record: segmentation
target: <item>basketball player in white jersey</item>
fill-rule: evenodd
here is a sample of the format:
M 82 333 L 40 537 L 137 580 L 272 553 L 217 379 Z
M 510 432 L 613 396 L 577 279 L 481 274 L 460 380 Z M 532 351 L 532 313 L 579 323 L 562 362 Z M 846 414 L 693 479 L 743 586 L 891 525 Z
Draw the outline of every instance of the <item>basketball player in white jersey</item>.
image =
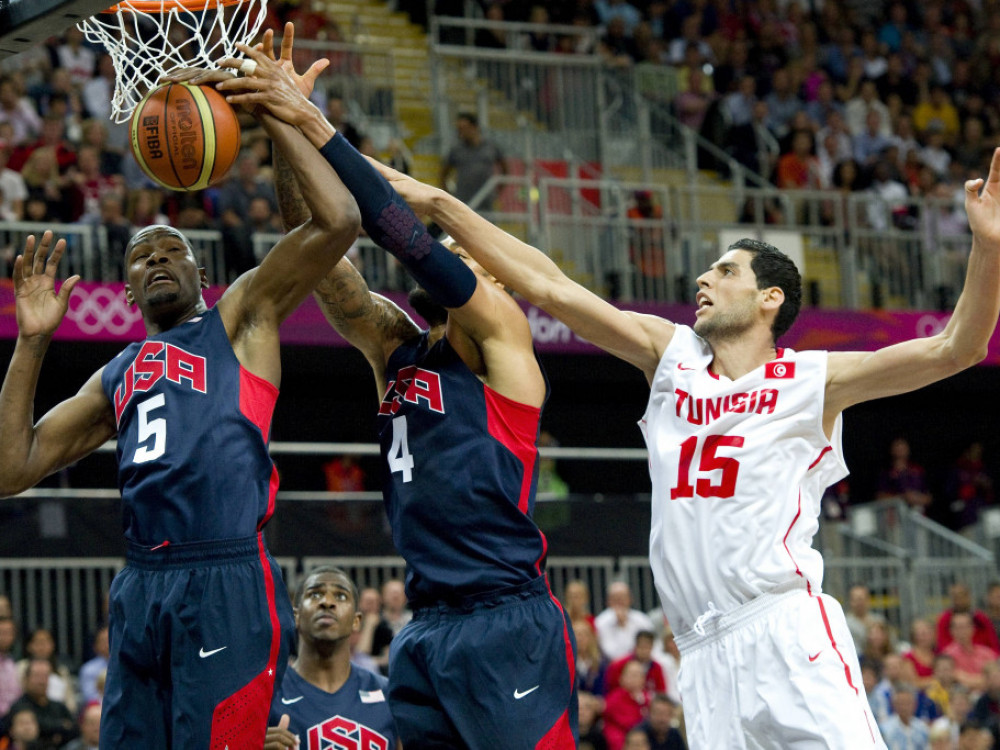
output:
M 847 474 L 841 447 L 841 412 L 852 404 L 911 391 L 954 374 L 983 360 L 1000 311 L 1000 149 L 994 153 L 988 179 L 966 182 L 966 206 L 973 235 L 966 286 L 944 331 L 867 353 L 792 352 L 775 344 L 796 318 L 801 299 L 801 280 L 793 263 L 771 245 L 749 239 L 737 242 L 699 278 L 694 329 L 653 316 L 620 311 L 566 277 L 547 256 L 490 224 L 452 196 L 381 166 L 381 171 L 416 211 L 433 219 L 501 282 L 568 325 L 577 334 L 643 370 L 651 387 L 650 403 L 640 424 L 649 449 L 653 505 L 650 553 L 657 589 L 683 655 L 680 684 L 691 747 L 709 750 L 740 748 L 885 748 L 867 703 L 852 642 L 840 604 L 821 593 L 823 560 L 812 547 L 823 488 Z

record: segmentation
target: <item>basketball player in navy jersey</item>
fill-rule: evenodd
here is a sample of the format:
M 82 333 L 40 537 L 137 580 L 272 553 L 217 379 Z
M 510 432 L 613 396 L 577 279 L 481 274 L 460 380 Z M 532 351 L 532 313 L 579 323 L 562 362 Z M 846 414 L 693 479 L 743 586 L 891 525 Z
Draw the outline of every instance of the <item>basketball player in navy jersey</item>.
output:
M 1000 311 L 1000 149 L 994 152 L 988 178 L 966 182 L 965 203 L 973 236 L 965 288 L 943 332 L 870 352 L 794 352 L 777 346 L 777 339 L 793 324 L 801 301 L 801 278 L 792 261 L 770 244 L 748 239 L 737 241 L 698 280 L 696 323 L 692 328 L 649 315 L 621 311 L 566 277 L 546 255 L 500 230 L 448 194 L 378 164 L 378 168 L 416 211 L 436 221 L 498 278 L 593 343 L 643 370 L 651 387 L 650 403 L 640 424 L 649 449 L 653 507 L 649 552 L 657 589 L 684 659 L 680 688 L 692 747 L 720 748 L 775 747 L 884 748 L 865 697 L 849 631 L 839 602 L 821 593 L 822 559 L 812 545 L 823 488 L 847 474 L 841 446 L 841 412 L 852 404 L 911 391 L 954 374 L 983 360 Z
M 298 639 L 297 654 L 274 697 L 264 750 L 327 750 L 331 748 L 355 747 L 367 750 L 397 750 L 400 746 L 387 701 L 388 679 L 351 663 L 351 635 L 361 629 L 361 614 L 358 608 L 358 592 L 355 584 L 341 568 L 321 566 L 311 570 L 298 591 L 294 613 Z
M 514 300 L 460 250 L 453 253 L 432 239 L 423 225 L 360 154 L 342 138 L 300 92 L 300 112 L 289 118 L 317 146 L 355 196 L 367 234 L 401 261 L 423 288 L 417 296 L 431 329 L 422 331 L 400 308 L 369 290 L 361 276 L 346 259 L 317 287 L 320 304 L 335 330 L 363 352 L 373 369 L 381 402 L 377 419 L 385 472 L 384 498 L 396 548 L 407 562 L 407 594 L 414 618 L 391 642 L 389 703 L 405 748 L 568 748 L 576 745 L 575 657 L 571 626 L 545 579 L 546 539 L 532 520 L 537 474 L 537 437 L 548 385 L 534 352 L 529 323 Z M 288 80 L 259 78 L 224 81 L 220 89 L 248 91 L 231 97 L 233 102 L 268 107 L 287 96 Z M 286 225 L 306 219 L 309 206 L 294 202 L 295 181 L 277 170 L 277 188 Z M 240 48 L 253 59 L 265 59 L 263 52 Z
M 77 277 L 70 277 L 55 294 L 55 276 L 66 243 L 46 232 L 39 241 L 29 238 L 13 269 L 19 337 L 0 394 L 0 496 L 16 494 L 116 437 L 127 565 L 113 582 L 110 600 L 110 658 L 101 728 L 101 748 L 243 749 L 263 746 L 274 683 L 282 676 L 293 630 L 290 604 L 278 569 L 265 547 L 262 530 L 273 513 L 278 478 L 266 445 L 280 378 L 278 326 L 342 256 L 356 236 L 360 218 L 353 198 L 298 131 L 266 113 L 259 119 L 303 186 L 313 218 L 280 240 L 259 265 L 233 282 L 213 308 L 207 308 L 201 293 L 208 281 L 184 235 L 169 226 L 153 226 L 137 233 L 126 248 L 126 299 L 142 312 L 149 338 L 131 345 L 89 379 L 79 392 L 33 423 L 32 404 L 43 355 L 64 314 Z

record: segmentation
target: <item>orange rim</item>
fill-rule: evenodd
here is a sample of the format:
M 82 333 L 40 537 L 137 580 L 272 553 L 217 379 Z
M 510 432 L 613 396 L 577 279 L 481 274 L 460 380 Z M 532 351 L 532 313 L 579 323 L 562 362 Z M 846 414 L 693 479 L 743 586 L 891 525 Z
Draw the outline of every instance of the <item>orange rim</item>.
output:
M 116 4 L 101 12 L 105 14 L 113 14 L 119 12 L 137 11 L 147 13 L 164 13 L 174 9 L 181 9 L 191 11 L 199 11 L 213 9 L 218 7 L 242 4 L 254 0 L 128 0 Z

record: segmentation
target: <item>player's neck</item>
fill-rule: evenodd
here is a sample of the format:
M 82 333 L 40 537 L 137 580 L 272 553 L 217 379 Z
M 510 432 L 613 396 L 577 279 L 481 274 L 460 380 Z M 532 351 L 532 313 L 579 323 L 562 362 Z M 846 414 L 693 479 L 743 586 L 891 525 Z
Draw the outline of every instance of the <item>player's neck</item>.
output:
M 199 296 L 197 303 L 193 306 L 179 312 L 175 315 L 165 314 L 155 319 L 147 315 L 144 315 L 144 322 L 147 333 L 147 336 L 152 336 L 174 328 L 190 320 L 198 315 L 205 313 L 208 309 L 203 297 Z
M 442 323 L 431 327 L 428 334 L 428 347 L 432 346 L 435 344 L 445 335 L 447 327 L 446 323 Z
M 329 693 L 334 693 L 344 685 L 349 677 L 351 671 L 350 652 L 348 643 L 335 644 L 332 650 L 324 649 L 318 650 L 307 647 L 302 647 L 302 652 L 292 666 L 300 676 L 311 684 Z
M 714 357 L 709 369 L 714 373 L 735 380 L 776 358 L 776 348 L 769 331 L 763 333 L 753 329 L 739 337 L 710 342 Z

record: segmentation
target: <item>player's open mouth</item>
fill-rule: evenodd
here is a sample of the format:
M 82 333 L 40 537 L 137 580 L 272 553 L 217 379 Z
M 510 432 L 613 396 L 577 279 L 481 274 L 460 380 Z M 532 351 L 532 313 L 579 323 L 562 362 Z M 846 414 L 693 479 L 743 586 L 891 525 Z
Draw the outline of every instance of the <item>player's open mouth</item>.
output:
M 174 280 L 172 276 L 165 271 L 155 271 L 147 277 L 146 288 L 148 289 L 159 283 L 168 282 L 173 282 Z
M 713 303 L 704 295 L 699 293 L 696 297 L 696 303 L 699 310 L 712 305 Z

